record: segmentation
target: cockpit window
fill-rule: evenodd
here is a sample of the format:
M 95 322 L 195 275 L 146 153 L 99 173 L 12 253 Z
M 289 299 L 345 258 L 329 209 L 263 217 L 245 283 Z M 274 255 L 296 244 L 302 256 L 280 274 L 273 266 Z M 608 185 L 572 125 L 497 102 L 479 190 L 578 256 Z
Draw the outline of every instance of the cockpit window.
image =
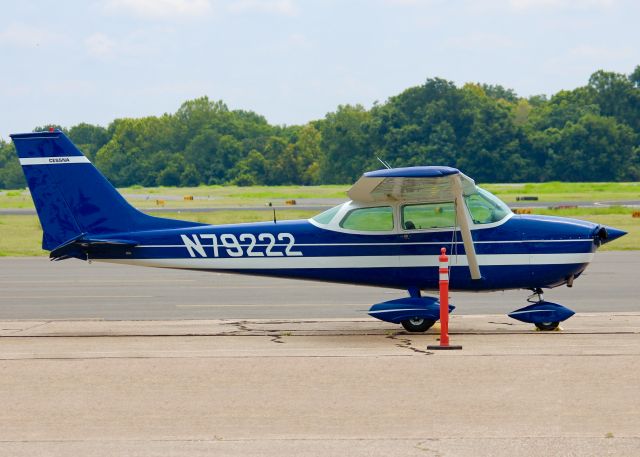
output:
M 326 225 L 330 223 L 334 217 L 338 212 L 343 205 L 339 205 L 329 209 L 311 218 L 318 223 Z
M 406 230 L 423 229 L 451 227 L 455 226 L 456 216 L 453 202 L 446 202 L 444 203 L 438 203 L 418 204 L 406 205 L 402 207 L 402 214 L 403 228 Z
M 359 208 L 350 211 L 341 221 L 340 226 L 345 229 L 360 231 L 392 231 L 394 226 L 393 217 L 393 211 L 391 207 L 387 206 L 381 207 Z
M 487 224 L 500 221 L 512 211 L 499 199 L 490 193 L 482 189 L 478 188 L 478 192 L 465 197 L 466 204 L 472 219 L 475 224 Z

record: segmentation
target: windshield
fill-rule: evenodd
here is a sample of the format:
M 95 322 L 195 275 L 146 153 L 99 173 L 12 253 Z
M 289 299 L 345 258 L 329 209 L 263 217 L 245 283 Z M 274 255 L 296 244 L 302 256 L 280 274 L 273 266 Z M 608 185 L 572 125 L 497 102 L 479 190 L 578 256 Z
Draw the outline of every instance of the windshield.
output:
M 343 205 L 339 205 L 329 209 L 313 217 L 312 219 L 317 222 L 324 225 L 328 225 Z
M 477 188 L 477 192 L 465 197 L 466 204 L 474 224 L 487 224 L 497 222 L 501 220 L 512 212 L 508 206 L 494 195 L 481 188 Z

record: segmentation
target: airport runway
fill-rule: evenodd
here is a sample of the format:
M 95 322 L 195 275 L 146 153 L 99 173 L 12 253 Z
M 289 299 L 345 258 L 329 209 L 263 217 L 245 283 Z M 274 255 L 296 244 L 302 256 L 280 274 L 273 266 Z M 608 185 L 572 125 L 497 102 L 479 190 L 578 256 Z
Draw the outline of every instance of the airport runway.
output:
M 371 304 L 405 296 L 406 292 L 389 289 L 186 271 L 168 270 L 85 262 L 74 259 L 51 263 L 46 257 L 36 258 L 0 258 L 0 319 L 93 319 L 118 320 L 247 319 L 363 318 Z M 640 254 L 636 251 L 597 253 L 594 261 L 571 288 L 563 287 L 547 291 L 544 297 L 550 301 L 556 301 L 578 312 L 640 312 Z M 451 301 L 457 308 L 455 314 L 496 314 L 507 313 L 525 305 L 526 290 L 488 293 L 453 293 Z

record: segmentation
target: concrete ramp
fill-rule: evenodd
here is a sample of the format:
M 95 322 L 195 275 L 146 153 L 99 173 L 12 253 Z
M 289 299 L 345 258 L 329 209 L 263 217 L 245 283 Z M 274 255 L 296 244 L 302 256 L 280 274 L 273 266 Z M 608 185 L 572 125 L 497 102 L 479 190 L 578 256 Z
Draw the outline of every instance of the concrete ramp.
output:
M 412 335 L 375 320 L 277 320 L 161 321 L 1 321 L 0 329 L 0 455 L 22 456 L 203 455 L 229 456 L 336 455 L 361 456 L 467 455 L 471 456 L 638 455 L 640 448 L 640 314 L 592 314 L 573 317 L 561 332 L 534 332 L 531 326 L 510 321 L 503 316 L 452 316 L 452 342 L 465 346 L 462 351 L 432 353 L 425 348 L 437 340 L 435 329 L 424 335 Z

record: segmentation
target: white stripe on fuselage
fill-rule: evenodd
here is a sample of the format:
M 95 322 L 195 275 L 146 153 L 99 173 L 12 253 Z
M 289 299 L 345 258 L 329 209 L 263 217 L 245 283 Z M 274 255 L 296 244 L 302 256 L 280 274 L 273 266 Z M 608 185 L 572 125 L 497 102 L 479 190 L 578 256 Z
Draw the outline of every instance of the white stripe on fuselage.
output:
M 20 164 L 24 166 L 33 165 L 58 165 L 65 164 L 86 163 L 90 163 L 89 159 L 84 156 L 67 156 L 65 157 L 47 157 L 25 158 L 20 158 Z
M 252 269 L 333 269 L 388 268 L 421 267 L 437 267 L 439 263 L 438 256 L 405 255 L 407 256 L 338 256 L 316 257 L 252 257 L 230 258 L 177 258 L 155 259 L 95 259 L 99 261 L 146 266 L 183 269 L 239 270 Z M 591 262 L 594 253 L 561 253 L 559 254 L 505 254 L 477 255 L 480 266 L 517 266 L 540 265 L 582 264 Z M 449 258 L 451 266 L 469 266 L 465 255 L 454 255 Z
M 294 247 L 337 247 L 346 246 L 350 247 L 373 246 L 407 246 L 430 245 L 435 245 L 442 246 L 443 242 L 419 242 L 403 241 L 401 242 L 384 242 L 362 243 L 295 243 Z M 474 241 L 474 244 L 513 244 L 536 243 L 556 243 L 579 242 L 593 243 L 593 238 L 588 238 L 584 239 L 544 240 L 546 239 L 534 240 L 510 240 L 488 241 Z M 137 245 L 135 249 L 144 248 L 185 248 L 185 244 L 178 244 L 172 245 L 166 244 L 150 245 Z M 256 243 L 254 247 L 267 247 L 268 243 Z M 458 245 L 462 246 L 464 242 L 447 243 L 447 245 Z M 242 247 L 250 247 L 249 243 L 238 243 Z M 215 246 L 211 244 L 202 244 L 201 246 L 207 248 Z

